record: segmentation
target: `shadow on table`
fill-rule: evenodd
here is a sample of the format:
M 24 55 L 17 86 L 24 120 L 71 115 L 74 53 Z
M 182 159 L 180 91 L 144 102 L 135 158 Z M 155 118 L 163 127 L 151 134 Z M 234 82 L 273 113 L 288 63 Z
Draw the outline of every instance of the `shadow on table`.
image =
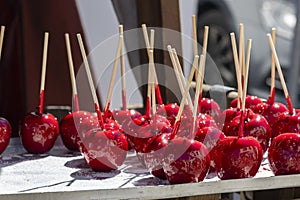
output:
M 150 177 L 146 178 L 143 178 L 133 182 L 133 185 L 138 186 L 152 186 L 165 185 L 169 185 L 169 182 L 167 180 L 163 180 L 155 177 Z
M 71 178 L 72 177 L 77 180 L 102 180 L 115 177 L 117 175 L 121 173 L 121 171 L 120 170 L 116 170 L 108 172 L 96 172 L 89 168 L 85 169 L 82 169 L 71 174 Z

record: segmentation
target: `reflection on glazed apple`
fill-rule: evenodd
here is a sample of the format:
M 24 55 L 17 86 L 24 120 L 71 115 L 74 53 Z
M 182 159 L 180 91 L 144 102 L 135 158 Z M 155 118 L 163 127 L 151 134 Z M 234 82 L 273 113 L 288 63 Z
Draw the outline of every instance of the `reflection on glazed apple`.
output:
M 59 133 L 59 126 L 57 120 L 52 114 L 48 113 L 44 113 L 40 114 L 36 112 L 32 112 L 28 114 L 27 114 L 23 120 L 21 126 L 21 130 L 20 134 L 23 146 L 30 153 L 36 153 L 34 154 L 44 153 L 48 152 L 53 146 L 56 140 Z

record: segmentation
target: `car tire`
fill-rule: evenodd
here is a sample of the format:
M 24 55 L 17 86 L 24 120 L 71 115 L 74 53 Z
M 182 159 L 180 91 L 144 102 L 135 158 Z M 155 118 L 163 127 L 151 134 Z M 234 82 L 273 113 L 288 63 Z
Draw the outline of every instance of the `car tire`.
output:
M 229 86 L 236 87 L 236 80 L 234 64 L 231 43 L 229 33 L 233 31 L 233 29 L 229 19 L 221 12 L 217 10 L 212 10 L 198 15 L 197 34 L 198 32 L 198 43 L 202 45 L 203 38 L 203 34 L 204 26 L 209 26 L 209 33 L 207 51 L 209 55 L 213 60 L 217 67 L 221 75 L 224 85 Z M 207 61 L 208 68 L 210 63 Z

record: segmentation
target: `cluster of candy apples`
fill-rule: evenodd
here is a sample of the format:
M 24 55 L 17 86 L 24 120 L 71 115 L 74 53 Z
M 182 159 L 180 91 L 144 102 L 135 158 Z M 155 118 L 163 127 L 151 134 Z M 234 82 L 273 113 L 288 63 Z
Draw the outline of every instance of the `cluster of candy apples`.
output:
M 259 98 L 247 95 L 247 84 L 251 45 L 251 40 L 248 40 L 246 57 L 244 47 L 243 26 L 241 25 L 239 52 L 238 56 L 234 33 L 231 37 L 238 85 L 238 98 L 231 102 L 231 107 L 223 111 L 214 100 L 202 97 L 203 78 L 205 66 L 208 26 L 204 30 L 204 38 L 202 54 L 200 57 L 195 53 L 193 65 L 187 82 L 185 81 L 175 49 L 168 47 L 175 73 L 182 95 L 181 104 L 163 104 L 156 75 L 153 55 L 154 33 L 152 29 L 150 42 L 146 28 L 143 24 L 143 30 L 149 59 L 148 82 L 148 90 L 146 104 L 146 110 L 144 115 L 134 110 L 127 110 L 126 103 L 125 81 L 122 81 L 123 85 L 122 89 L 123 109 L 110 111 L 110 104 L 115 76 L 119 58 L 121 62 L 122 79 L 124 76 L 123 43 L 123 33 L 121 25 L 118 47 L 104 113 L 101 112 L 94 87 L 81 37 L 77 35 L 93 97 L 96 115 L 89 112 L 80 110 L 78 99 L 69 38 L 69 34 L 65 35 L 73 92 L 73 99 L 75 111 L 65 116 L 60 123 L 60 132 L 64 143 L 67 149 L 81 151 L 88 165 L 95 171 L 108 171 L 116 169 L 124 162 L 129 148 L 134 148 L 139 159 L 155 177 L 168 180 L 171 184 L 203 181 L 209 171 L 215 171 L 220 179 L 228 179 L 252 177 L 256 175 L 262 160 L 263 154 L 269 149 L 269 159 L 271 168 L 275 174 L 299 173 L 299 162 L 300 154 L 297 149 L 300 141 L 298 133 L 300 125 L 299 116 L 294 110 L 287 93 L 288 109 L 282 104 L 274 102 L 275 89 L 271 87 L 271 95 L 267 102 L 262 102 Z M 59 133 L 58 123 L 52 115 L 43 113 L 45 69 L 46 63 L 46 52 L 44 47 L 42 79 L 39 111 L 28 115 L 23 120 L 21 134 L 23 144 L 27 151 L 33 153 L 45 153 L 51 149 Z M 189 90 L 194 76 L 196 74 L 196 91 L 193 104 L 189 94 Z M 270 42 L 279 75 L 282 81 L 283 78 L 274 45 L 271 38 Z M 45 48 L 48 40 L 45 36 Z M 283 89 L 287 91 L 283 81 Z

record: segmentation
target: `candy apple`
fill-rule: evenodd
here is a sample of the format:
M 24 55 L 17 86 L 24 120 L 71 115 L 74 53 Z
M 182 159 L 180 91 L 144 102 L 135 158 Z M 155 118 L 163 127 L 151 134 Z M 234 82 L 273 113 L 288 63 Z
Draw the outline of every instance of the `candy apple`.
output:
M 87 132 L 84 140 L 83 141 L 83 147 L 82 152 L 87 163 L 94 171 L 109 171 L 117 169 L 121 165 L 122 165 L 126 157 L 128 149 L 128 143 L 125 135 L 118 131 L 114 130 L 105 130 L 99 129 L 93 129 Z
M 270 165 L 271 170 L 272 170 L 275 175 L 300 174 L 300 148 L 299 150 L 300 142 L 300 135 L 296 133 L 284 133 L 274 138 L 270 146 L 268 154 L 268 158 Z
M 257 172 L 261 163 L 262 159 L 262 150 L 261 146 L 258 141 L 254 138 L 250 136 L 238 138 L 238 137 L 229 136 L 219 141 L 216 147 L 216 153 L 214 154 L 214 158 L 215 168 L 220 179 L 232 179 L 253 177 Z
M 32 112 L 28 114 L 27 114 L 23 120 L 21 124 L 21 130 L 20 134 L 23 146 L 30 153 L 45 153 L 49 151 L 53 146 L 59 134 L 59 126 L 57 120 L 52 114 L 48 113 L 42 113 Z
M 60 122 L 60 131 L 63 143 L 69 150 L 78 151 L 79 151 L 79 147 L 78 145 L 80 141 L 85 135 L 85 133 L 91 129 L 99 127 L 98 121 L 96 117 L 91 114 L 90 112 L 84 111 L 75 111 L 64 116 Z
M 9 122 L 4 118 L 0 118 L 0 154 L 2 154 L 4 150 L 5 150 L 9 143 L 11 135 L 11 126 Z
M 165 157 L 165 161 L 163 165 L 163 169 L 170 184 L 175 184 L 195 182 L 199 182 L 203 180 L 207 174 L 210 164 L 210 159 L 208 151 L 204 144 L 200 142 L 180 137 L 176 137 L 169 144 L 166 149 Z

